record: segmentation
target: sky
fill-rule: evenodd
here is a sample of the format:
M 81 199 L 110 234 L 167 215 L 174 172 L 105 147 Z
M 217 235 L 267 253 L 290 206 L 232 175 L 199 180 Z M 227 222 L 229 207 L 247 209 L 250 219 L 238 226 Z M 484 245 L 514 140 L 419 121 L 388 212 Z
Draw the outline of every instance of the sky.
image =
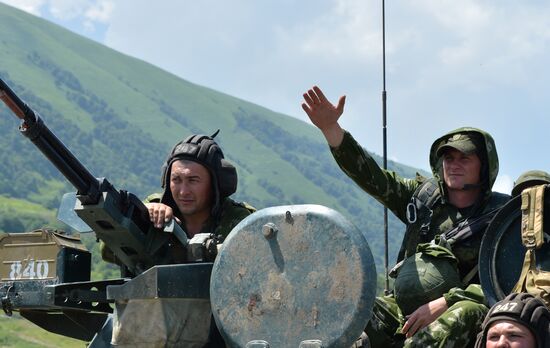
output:
M 347 96 L 345 110 L 340 122 L 361 144 L 374 153 L 382 154 L 382 61 L 382 1 L 362 0 L 204 0 L 200 1 L 138 0 L 0 0 L 5 3 L 46 19 L 116 50 L 146 61 L 185 79 L 309 122 L 301 107 L 303 93 L 314 85 L 319 85 L 334 104 L 342 94 Z M 451 130 L 463 126 L 483 128 L 494 136 L 500 159 L 500 172 L 494 190 L 509 193 L 515 179 L 524 171 L 534 169 L 550 171 L 550 163 L 544 149 L 550 146 L 550 64 L 550 2 L 538 0 L 524 1 L 500 0 L 395 0 L 386 2 L 385 10 L 387 118 L 388 159 L 429 171 L 428 154 L 432 140 Z

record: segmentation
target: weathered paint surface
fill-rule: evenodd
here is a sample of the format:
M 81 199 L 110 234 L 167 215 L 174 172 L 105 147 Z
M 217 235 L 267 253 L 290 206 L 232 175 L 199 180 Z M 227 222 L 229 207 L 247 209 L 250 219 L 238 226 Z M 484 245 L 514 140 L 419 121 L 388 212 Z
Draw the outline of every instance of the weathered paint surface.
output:
M 373 258 L 367 242 L 362 233 L 337 212 L 325 207 L 314 205 L 298 205 L 267 208 L 257 212 L 242 221 L 230 234 L 224 243 L 213 268 L 210 288 L 212 308 L 217 323 L 227 342 L 233 346 L 245 346 L 247 342 L 254 340 L 265 340 L 275 347 L 297 347 L 301 341 L 311 339 L 321 340 L 324 347 L 349 347 L 361 333 L 370 317 L 375 294 L 376 274 Z

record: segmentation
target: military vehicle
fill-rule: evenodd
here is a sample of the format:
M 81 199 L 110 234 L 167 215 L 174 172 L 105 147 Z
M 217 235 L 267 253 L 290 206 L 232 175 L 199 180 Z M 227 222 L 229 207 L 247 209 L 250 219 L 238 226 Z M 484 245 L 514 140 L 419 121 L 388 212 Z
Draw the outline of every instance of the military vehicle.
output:
M 522 220 L 526 218 L 525 209 L 529 206 L 522 195 L 518 194 L 499 210 L 487 228 L 481 244 L 478 266 L 481 284 L 487 300 L 491 305 L 501 300 L 514 290 L 524 271 L 530 268 L 538 273 L 540 278 L 540 283 L 532 285 L 538 289 L 534 291 L 549 305 L 550 287 L 550 238 L 549 232 L 550 216 L 550 185 L 542 184 L 541 189 L 542 195 L 539 209 L 541 222 L 539 244 L 530 248 L 521 234 L 526 225 Z M 525 265 L 524 262 L 528 249 L 532 249 L 532 266 Z
M 27 233 L 0 233 L 0 296 L 3 310 L 8 316 L 16 310 L 25 318 L 49 331 L 89 342 L 89 347 L 214 347 L 213 335 L 219 330 L 226 344 L 232 347 L 350 347 L 359 336 L 371 316 L 376 286 L 376 273 L 372 255 L 365 237 L 356 227 L 334 210 L 319 205 L 297 205 L 266 208 L 251 215 L 236 226 L 221 246 L 214 235 L 202 234 L 190 239 L 174 220 L 162 229 L 153 228 L 144 205 L 136 196 L 123 190 L 117 190 L 104 178 L 96 179 L 48 128 L 38 114 L 27 105 L 0 79 L 0 98 L 22 121 L 20 131 L 34 143 L 77 190 L 63 197 L 58 217 L 78 232 L 91 231 L 113 251 L 123 267 L 122 279 L 90 281 L 91 257 L 78 236 L 55 230 L 42 229 Z M 521 246 L 522 197 L 518 195 L 502 208 L 491 221 L 481 244 L 479 269 L 482 286 L 490 305 L 502 299 L 514 288 L 520 275 L 526 248 Z M 187 249 L 188 263 L 171 265 L 165 254 L 167 240 L 171 232 Z M 544 243 L 535 252 L 537 268 L 550 270 L 548 234 L 544 233 Z M 544 221 L 549 221 L 550 210 L 544 209 Z M 546 193 L 542 206 L 549 204 L 550 196 Z
M 229 347 L 350 347 L 360 335 L 371 315 L 376 286 L 376 272 L 371 251 L 364 235 L 338 212 L 319 205 L 298 205 L 266 208 L 249 216 L 236 226 L 221 246 L 213 235 L 196 235 L 191 240 L 174 220 L 162 229 L 153 228 L 144 205 L 133 193 L 117 189 L 104 178 L 96 179 L 49 129 L 39 115 L 19 98 L 4 81 L 0 79 L 0 98 L 22 121 L 19 129 L 54 165 L 75 188 L 77 192 L 64 195 L 58 215 L 77 231 L 90 230 L 113 251 L 123 268 L 122 279 L 90 281 L 91 257 L 78 236 L 45 229 L 27 233 L 0 233 L 0 296 L 4 312 L 9 315 L 14 311 L 48 331 L 90 342 L 89 347 L 214 347 L 213 337 L 216 327 Z M 187 248 L 188 263 L 170 264 L 165 252 L 171 232 Z

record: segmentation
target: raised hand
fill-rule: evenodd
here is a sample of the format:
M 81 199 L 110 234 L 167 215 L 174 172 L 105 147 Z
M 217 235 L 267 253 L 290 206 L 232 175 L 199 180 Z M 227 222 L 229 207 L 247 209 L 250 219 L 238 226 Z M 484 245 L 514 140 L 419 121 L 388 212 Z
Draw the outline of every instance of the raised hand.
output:
M 338 104 L 334 105 L 327 99 L 319 87 L 315 86 L 303 94 L 304 100 L 302 107 L 314 125 L 318 127 L 323 133 L 331 146 L 338 146 L 341 142 L 343 138 L 343 131 L 338 123 L 338 120 L 343 113 L 345 102 L 345 96 L 340 97 Z

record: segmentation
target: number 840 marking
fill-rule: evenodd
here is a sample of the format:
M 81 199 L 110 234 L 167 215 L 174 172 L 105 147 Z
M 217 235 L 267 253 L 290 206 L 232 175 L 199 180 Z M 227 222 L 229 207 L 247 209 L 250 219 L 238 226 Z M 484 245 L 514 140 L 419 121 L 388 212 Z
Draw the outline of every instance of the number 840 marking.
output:
M 9 276 L 9 280 L 30 279 L 44 279 L 48 277 L 49 269 L 48 260 L 29 260 L 25 267 L 21 261 L 14 261 L 11 265 Z

